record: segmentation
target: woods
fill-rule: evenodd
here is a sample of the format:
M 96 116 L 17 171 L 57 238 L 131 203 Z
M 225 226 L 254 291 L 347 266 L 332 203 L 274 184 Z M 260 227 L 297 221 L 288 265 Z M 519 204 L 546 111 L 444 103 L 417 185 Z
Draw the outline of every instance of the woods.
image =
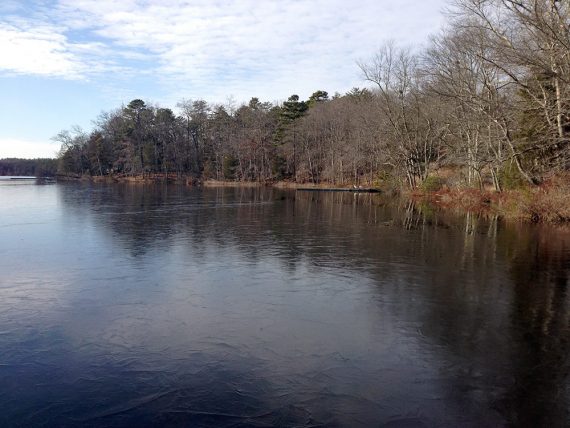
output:
M 0 159 L 0 176 L 23 176 L 46 177 L 52 177 L 56 175 L 58 167 L 58 163 L 57 160 L 48 158 L 30 159 L 8 158 L 4 159 Z
M 445 28 L 421 51 L 407 49 L 393 42 L 386 43 L 370 59 L 359 62 L 355 69 L 370 86 L 331 95 L 320 89 L 305 100 L 294 94 L 278 105 L 255 98 L 240 106 L 213 104 L 203 100 L 183 99 L 177 105 L 177 112 L 136 99 L 116 110 L 101 114 L 90 134 L 78 129 L 62 132 L 54 138 L 62 144 L 59 162 L 60 172 L 87 175 L 137 175 L 154 173 L 207 179 L 268 182 L 282 180 L 317 183 L 382 185 L 387 184 L 415 189 L 436 178 L 447 185 L 492 188 L 497 191 L 516 185 L 536 186 L 553 174 L 570 169 L 570 151 L 568 142 L 570 105 L 570 5 L 568 1 L 546 0 L 458 0 L 449 7 Z

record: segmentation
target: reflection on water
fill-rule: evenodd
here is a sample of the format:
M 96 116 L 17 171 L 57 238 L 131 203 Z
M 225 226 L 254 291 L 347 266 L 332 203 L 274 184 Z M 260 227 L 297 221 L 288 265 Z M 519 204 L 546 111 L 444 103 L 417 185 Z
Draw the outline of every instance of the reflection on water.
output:
M 568 274 L 570 270 L 570 232 L 560 229 L 504 225 L 496 219 L 446 217 L 422 206 L 390 204 L 377 195 L 283 192 L 270 189 L 191 189 L 180 187 L 58 185 L 54 186 L 0 186 L 0 390 L 1 426 L 309 426 L 567 426 L 570 422 Z

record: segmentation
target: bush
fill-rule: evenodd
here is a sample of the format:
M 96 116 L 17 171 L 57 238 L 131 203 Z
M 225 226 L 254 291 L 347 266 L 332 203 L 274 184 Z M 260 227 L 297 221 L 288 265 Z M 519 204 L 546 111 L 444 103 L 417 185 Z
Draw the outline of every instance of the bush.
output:
M 507 165 L 503 166 L 499 173 L 499 181 L 501 185 L 504 190 L 511 190 L 520 189 L 527 186 L 526 182 L 516 167 L 513 163 Z
M 439 190 L 443 187 L 444 183 L 443 179 L 437 176 L 428 176 L 423 182 L 420 187 L 420 189 L 424 192 L 434 192 Z
M 377 173 L 376 177 L 372 180 L 372 187 L 381 189 L 385 193 L 394 195 L 399 194 L 402 188 L 402 183 L 399 177 L 391 171 L 384 170 Z
M 558 222 L 566 222 L 570 221 L 570 182 L 562 177 L 557 177 L 534 191 L 525 208 L 531 220 L 535 221 Z

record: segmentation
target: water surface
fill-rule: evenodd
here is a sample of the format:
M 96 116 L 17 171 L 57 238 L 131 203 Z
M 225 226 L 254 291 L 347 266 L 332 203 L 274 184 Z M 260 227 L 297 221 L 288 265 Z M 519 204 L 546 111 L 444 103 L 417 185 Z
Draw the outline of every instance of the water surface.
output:
M 411 205 L 390 203 L 375 195 L 299 193 L 264 189 L 191 189 L 179 186 L 75 185 L 0 185 L 0 426 L 228 426 L 411 426 L 569 426 L 569 311 L 570 233 L 564 229 L 520 225 L 506 226 L 496 219 L 477 219 L 474 215 L 451 217 Z

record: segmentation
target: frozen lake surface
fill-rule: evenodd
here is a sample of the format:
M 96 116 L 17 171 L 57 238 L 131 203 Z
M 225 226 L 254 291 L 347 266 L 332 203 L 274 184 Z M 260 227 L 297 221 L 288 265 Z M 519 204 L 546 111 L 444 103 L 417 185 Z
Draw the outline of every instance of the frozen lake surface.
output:
M 395 427 L 570 426 L 569 317 L 570 232 L 564 229 L 523 225 L 506 226 L 494 219 L 443 216 L 424 207 L 384 202 L 379 195 L 300 193 L 263 189 L 191 189 L 179 186 L 80 185 L 0 185 L 0 426 L 105 426 L 112 427 L 181 426 L 252 427 L 275 426 L 384 426 Z

